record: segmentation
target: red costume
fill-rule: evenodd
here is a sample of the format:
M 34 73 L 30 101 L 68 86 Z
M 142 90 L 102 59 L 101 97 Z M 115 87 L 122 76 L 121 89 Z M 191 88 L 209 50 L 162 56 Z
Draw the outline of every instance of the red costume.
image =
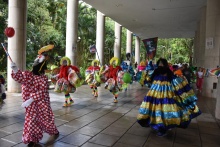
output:
M 24 102 L 32 97 L 35 101 L 31 103 L 31 105 L 25 108 L 25 120 L 23 133 L 22 140 L 25 144 L 30 142 L 34 142 L 37 143 L 42 139 L 43 135 L 44 131 L 45 132 L 51 135 L 59 133 L 55 125 L 54 121 L 54 117 L 50 104 L 50 99 L 48 89 L 48 78 L 44 75 L 38 76 L 29 71 L 21 72 L 20 70 L 16 73 L 12 73 L 12 78 L 16 81 L 22 84 L 22 97 Z
M 92 94 L 96 97 L 98 97 L 98 86 L 100 86 L 101 82 L 100 73 L 99 75 L 100 67 L 97 65 L 99 65 L 99 61 L 97 60 L 93 60 L 92 62 L 92 66 L 89 66 L 86 71 L 86 78 L 85 80 L 88 84 L 92 90 Z
M 48 90 L 49 86 L 47 77 L 44 73 L 47 68 L 47 64 L 46 62 L 48 58 L 48 54 L 44 52 L 46 51 L 53 48 L 55 46 L 51 45 L 49 45 L 39 50 L 39 55 L 35 60 L 33 66 L 33 70 L 31 71 L 27 71 L 21 72 L 18 68 L 15 63 L 11 62 L 11 67 L 13 71 L 11 75 L 13 79 L 19 83 L 21 83 L 22 91 L 22 95 L 23 101 L 22 105 L 25 109 L 25 119 L 23 133 L 22 140 L 26 145 L 28 142 L 28 147 L 32 147 L 42 139 L 43 135 L 44 131 L 45 132 L 51 135 L 59 135 L 59 133 L 56 126 L 55 127 L 54 117 L 50 104 L 50 99 Z
M 117 98 L 118 96 L 118 92 L 120 89 L 117 82 L 118 74 L 121 70 L 122 72 L 122 68 L 119 65 L 119 59 L 117 57 L 113 57 L 110 61 L 110 65 L 104 72 L 107 79 L 107 82 L 105 84 L 105 88 L 110 90 L 110 91 L 114 96 L 114 103 L 117 103 L 118 102 Z
M 69 58 L 67 57 L 63 57 L 60 62 L 61 66 L 60 67 L 60 71 L 58 75 L 55 75 L 55 78 L 58 79 L 56 83 L 56 85 L 54 91 L 60 93 L 60 92 L 64 92 L 65 96 L 65 100 L 64 107 L 71 106 L 72 103 L 74 103 L 70 95 L 70 93 L 74 93 L 76 90 L 76 86 L 77 88 L 80 84 L 80 77 L 78 77 L 78 76 L 80 72 L 78 68 L 79 67 L 73 66 L 72 67 L 71 62 Z

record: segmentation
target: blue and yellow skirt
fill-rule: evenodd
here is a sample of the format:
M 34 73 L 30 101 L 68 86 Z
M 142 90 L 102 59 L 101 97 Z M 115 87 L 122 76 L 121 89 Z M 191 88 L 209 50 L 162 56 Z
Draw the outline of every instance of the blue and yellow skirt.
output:
M 150 89 L 144 99 L 140 107 L 138 117 L 137 115 L 137 120 L 140 125 L 144 127 L 151 127 L 157 131 L 165 131 L 171 128 L 177 127 L 186 128 L 190 123 L 192 119 L 201 114 L 201 112 L 196 104 L 197 98 L 194 93 L 192 89 L 188 83 L 184 78 L 174 76 L 172 81 L 170 82 L 166 76 L 159 75 L 155 77 L 152 84 Z

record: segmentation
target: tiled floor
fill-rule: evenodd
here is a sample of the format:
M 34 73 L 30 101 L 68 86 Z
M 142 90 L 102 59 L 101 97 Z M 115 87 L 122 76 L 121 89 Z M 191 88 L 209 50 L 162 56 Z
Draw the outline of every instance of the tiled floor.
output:
M 99 87 L 99 98 L 94 98 L 88 85 L 84 85 L 76 90 L 75 94 L 71 94 L 75 102 L 71 107 L 66 108 L 62 107 L 64 100 L 64 95 L 55 93 L 50 89 L 51 104 L 56 120 L 56 124 L 60 132 L 60 136 L 56 138 L 45 133 L 43 138 L 39 144 L 35 147 L 75 147 L 79 146 L 84 147 L 103 147 L 107 146 L 118 147 L 220 147 L 220 122 L 214 118 L 215 104 L 215 99 L 198 96 L 198 105 L 203 113 L 191 122 L 189 128 L 185 129 L 176 128 L 169 131 L 167 136 L 163 137 L 157 137 L 155 133 L 149 128 L 143 128 L 136 122 L 136 118 L 139 106 L 148 90 L 146 87 L 141 87 L 137 82 L 129 86 L 128 91 L 124 91 L 119 94 L 119 103 L 113 103 L 113 97 L 110 92 L 102 87 Z M 26 145 L 21 142 L 22 131 L 24 120 L 24 109 L 20 106 L 22 102 L 21 99 L 21 94 L 8 93 L 5 102 L 1 107 L 0 114 L 0 147 L 25 147 Z

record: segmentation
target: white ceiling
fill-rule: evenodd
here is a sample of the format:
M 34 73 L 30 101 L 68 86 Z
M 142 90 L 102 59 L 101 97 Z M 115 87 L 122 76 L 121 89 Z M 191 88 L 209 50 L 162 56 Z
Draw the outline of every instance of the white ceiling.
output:
M 198 21 L 200 17 L 200 11 L 202 7 L 206 5 L 206 0 L 82 0 L 93 7 L 120 24 L 124 27 L 143 39 L 154 37 L 165 38 L 183 38 L 194 37 L 195 32 Z

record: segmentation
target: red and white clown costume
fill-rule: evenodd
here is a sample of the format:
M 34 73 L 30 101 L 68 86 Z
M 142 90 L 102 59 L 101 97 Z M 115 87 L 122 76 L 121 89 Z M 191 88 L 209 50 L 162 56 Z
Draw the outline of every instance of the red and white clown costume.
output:
M 92 90 L 92 95 L 93 93 L 94 97 L 98 97 L 98 89 L 97 87 L 101 85 L 101 81 L 99 71 L 100 73 L 99 61 L 97 60 L 93 60 L 91 64 L 92 65 L 88 67 L 85 74 L 86 75 L 86 79 L 85 80 L 88 84 Z
M 80 74 L 80 69 L 79 71 L 78 67 L 71 65 L 71 60 L 67 57 L 63 57 L 60 62 L 61 66 L 60 65 L 60 70 L 59 74 L 56 75 L 52 78 L 58 79 L 56 83 L 54 91 L 59 93 L 64 92 L 65 96 L 65 100 L 64 107 L 71 106 L 72 103 L 74 103 L 70 95 L 70 93 L 74 93 L 75 92 L 77 87 L 79 87 L 81 81 Z
M 46 75 L 44 74 L 47 67 L 46 63 L 48 58 L 47 59 L 48 56 L 45 51 L 43 47 L 38 53 L 39 55 L 35 60 L 33 66 L 33 70 L 31 71 L 23 71 L 19 70 L 15 63 L 12 62 L 11 65 L 12 70 L 13 70 L 11 75 L 14 80 L 20 83 L 21 83 L 22 91 L 22 95 L 23 101 L 22 105 L 25 109 L 25 119 L 23 132 L 22 141 L 26 144 L 28 144 L 28 147 L 31 147 L 38 143 L 43 137 L 43 133 L 45 132 L 51 135 L 59 135 L 59 133 L 56 126 L 55 127 L 54 117 L 50 104 L 50 99 L 48 90 L 49 86 L 48 79 Z
M 118 92 L 121 90 L 119 84 L 118 86 L 119 82 L 119 78 L 120 80 L 121 78 L 117 76 L 121 75 L 119 74 L 122 69 L 119 65 L 119 59 L 117 57 L 113 57 L 110 61 L 110 63 L 109 67 L 107 67 L 103 73 L 104 73 L 106 78 L 107 78 L 107 82 L 105 84 L 105 88 L 109 90 L 114 96 L 114 103 L 117 103 L 118 102 L 117 98 L 118 96 Z

